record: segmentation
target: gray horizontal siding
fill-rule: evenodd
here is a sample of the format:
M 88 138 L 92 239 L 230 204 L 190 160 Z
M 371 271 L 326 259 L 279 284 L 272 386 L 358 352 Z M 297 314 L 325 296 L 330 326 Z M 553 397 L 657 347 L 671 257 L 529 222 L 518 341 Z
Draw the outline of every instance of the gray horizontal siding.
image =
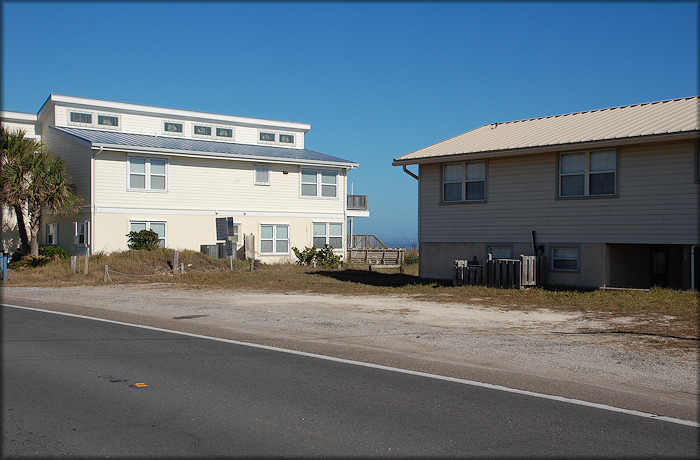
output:
M 420 165 L 420 242 L 468 242 L 505 241 L 518 242 L 529 241 L 533 230 L 537 232 L 538 240 L 553 242 L 680 244 L 699 243 L 698 213 L 700 188 L 694 177 L 694 144 L 690 142 L 621 148 L 618 171 L 618 197 L 557 199 L 557 154 L 551 153 L 515 158 L 490 159 L 487 163 L 487 203 L 440 204 L 440 164 Z

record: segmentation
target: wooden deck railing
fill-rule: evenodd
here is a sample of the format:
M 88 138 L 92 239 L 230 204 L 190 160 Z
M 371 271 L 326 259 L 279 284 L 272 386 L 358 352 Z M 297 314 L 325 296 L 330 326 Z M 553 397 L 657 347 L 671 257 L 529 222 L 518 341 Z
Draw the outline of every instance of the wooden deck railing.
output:
M 368 200 L 367 195 L 352 195 L 348 194 L 347 197 L 347 209 L 354 210 L 367 210 L 367 202 Z

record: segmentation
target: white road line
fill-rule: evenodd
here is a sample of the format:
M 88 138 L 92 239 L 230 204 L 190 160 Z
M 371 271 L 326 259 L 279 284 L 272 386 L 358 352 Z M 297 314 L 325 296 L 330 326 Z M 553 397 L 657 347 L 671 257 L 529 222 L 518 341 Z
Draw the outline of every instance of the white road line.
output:
M 208 336 L 161 328 L 75 314 L 22 306 L 1 303 L 0 305 L 8 307 L 43 312 L 128 326 L 210 340 L 302 356 L 359 366 L 452 382 L 467 385 L 529 396 L 589 407 L 641 417 L 694 427 L 700 427 L 700 423 L 694 421 L 659 415 L 576 399 L 540 393 L 470 380 L 433 374 L 364 362 L 300 351 L 271 346 Z

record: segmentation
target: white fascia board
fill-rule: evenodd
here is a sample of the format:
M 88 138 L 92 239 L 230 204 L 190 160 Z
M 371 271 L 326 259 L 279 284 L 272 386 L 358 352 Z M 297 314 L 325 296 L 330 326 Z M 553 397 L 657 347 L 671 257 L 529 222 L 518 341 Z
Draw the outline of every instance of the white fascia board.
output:
M 44 110 L 50 105 L 62 104 L 71 106 L 123 113 L 129 113 L 151 115 L 167 118 L 198 120 L 214 123 L 231 123 L 240 125 L 257 126 L 268 128 L 286 129 L 305 133 L 310 130 L 310 125 L 305 123 L 252 118 L 236 116 L 184 110 L 109 101 L 51 94 L 38 113 L 40 118 Z
M 170 149 L 159 149 L 135 147 L 126 147 L 118 145 L 100 144 L 91 144 L 92 150 L 99 150 L 130 153 L 134 154 L 162 156 L 176 156 L 207 159 L 211 159 L 235 161 L 250 161 L 260 163 L 282 164 L 306 166 L 322 166 L 331 168 L 351 170 L 356 168 L 360 165 L 356 163 L 343 163 L 329 162 L 317 160 L 308 160 L 288 158 L 268 157 L 252 155 L 217 153 L 208 152 L 201 154 L 190 151 L 186 151 Z
M 0 118 L 4 121 L 10 122 L 14 121 L 25 122 L 36 122 L 38 119 L 37 115 L 29 113 L 18 112 L 6 111 L 0 111 Z

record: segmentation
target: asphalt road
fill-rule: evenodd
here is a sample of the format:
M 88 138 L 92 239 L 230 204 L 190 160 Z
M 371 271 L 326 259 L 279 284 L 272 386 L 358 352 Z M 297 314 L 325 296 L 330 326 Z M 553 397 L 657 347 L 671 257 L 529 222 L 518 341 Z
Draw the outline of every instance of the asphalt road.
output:
M 2 457 L 15 456 L 188 456 L 382 456 L 423 457 L 446 456 L 579 456 L 630 456 L 697 457 L 700 428 L 486 388 L 297 355 L 99 321 L 2 306 L 2 365 Z

